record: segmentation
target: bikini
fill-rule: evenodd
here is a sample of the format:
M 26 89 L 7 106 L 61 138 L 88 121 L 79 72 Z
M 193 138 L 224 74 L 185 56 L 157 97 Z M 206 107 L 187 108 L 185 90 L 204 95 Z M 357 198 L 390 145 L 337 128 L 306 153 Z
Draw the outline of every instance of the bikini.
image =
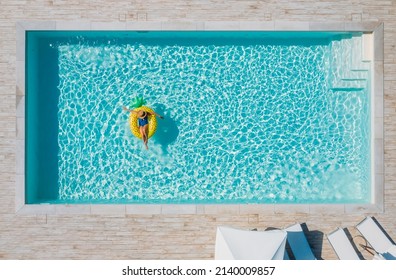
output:
M 138 123 L 139 127 L 140 127 L 144 126 L 148 124 L 148 116 L 146 112 L 146 115 L 143 119 L 139 118 L 138 119 Z

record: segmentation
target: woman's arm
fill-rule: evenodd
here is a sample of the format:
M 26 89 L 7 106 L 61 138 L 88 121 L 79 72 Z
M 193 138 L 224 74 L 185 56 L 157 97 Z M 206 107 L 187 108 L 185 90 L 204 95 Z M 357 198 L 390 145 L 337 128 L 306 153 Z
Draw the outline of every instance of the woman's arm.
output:
M 163 119 L 165 118 L 154 111 L 152 112 L 154 113 L 148 113 L 151 115 L 155 115 L 162 119 Z
M 133 113 L 138 113 L 136 111 L 128 109 L 127 107 L 123 106 L 123 110 L 126 111 Z

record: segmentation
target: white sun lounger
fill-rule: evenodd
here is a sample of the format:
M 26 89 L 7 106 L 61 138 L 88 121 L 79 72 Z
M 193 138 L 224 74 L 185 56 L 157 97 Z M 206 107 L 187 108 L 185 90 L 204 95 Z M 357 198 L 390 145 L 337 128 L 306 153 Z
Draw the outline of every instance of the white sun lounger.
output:
M 279 260 L 284 259 L 287 255 L 285 250 L 287 235 L 285 230 L 253 231 L 234 228 L 230 227 L 220 226 L 217 227 L 215 251 L 215 259 L 222 260 Z
M 296 260 L 316 260 L 316 259 L 307 240 L 300 224 L 298 223 L 297 223 L 285 229 L 287 232 L 287 240 L 289 244 L 294 256 L 295 256 Z
M 340 260 L 360 260 L 359 256 L 358 255 L 352 245 L 345 232 L 342 228 L 338 228 L 338 229 L 334 231 L 327 235 L 327 237 L 330 243 L 337 255 Z
M 356 226 L 359 231 L 372 247 L 376 252 L 376 253 L 381 254 L 382 257 L 386 259 L 396 259 L 396 247 L 379 226 L 371 217 L 367 217 Z

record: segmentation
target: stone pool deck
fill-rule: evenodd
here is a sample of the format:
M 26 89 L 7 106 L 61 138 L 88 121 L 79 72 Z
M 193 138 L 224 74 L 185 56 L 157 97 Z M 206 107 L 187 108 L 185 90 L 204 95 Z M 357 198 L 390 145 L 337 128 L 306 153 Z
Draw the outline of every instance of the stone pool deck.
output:
M 228 225 L 247 229 L 254 228 L 264 230 L 270 227 L 281 228 L 297 222 L 305 222 L 309 230 L 308 239 L 317 257 L 321 259 L 337 259 L 326 238 L 327 234 L 339 227 L 346 227 L 358 245 L 361 241 L 354 226 L 367 215 L 374 215 L 391 237 L 396 241 L 396 14 L 396 2 L 391 0 L 321 1 L 303 0 L 297 1 L 255 0 L 235 1 L 211 0 L 172 1 L 166 0 L 94 1 L 77 0 L 29 1 L 18 1 L 4 0 L 0 5 L 0 95 L 3 99 L 0 103 L 0 259 L 213 259 L 216 225 Z M 22 77 L 16 74 L 18 66 L 17 26 L 26 21 L 57 22 L 57 28 L 70 29 L 83 26 L 94 29 L 108 28 L 111 21 L 114 29 L 125 28 L 137 29 L 141 28 L 184 29 L 250 29 L 258 26 L 262 29 L 290 29 L 307 30 L 327 28 L 348 29 L 383 23 L 384 33 L 383 67 L 384 71 L 383 98 L 384 106 L 377 106 L 383 113 L 384 125 L 376 133 L 383 134 L 384 153 L 375 156 L 383 157 L 384 163 L 382 170 L 384 182 L 382 210 L 360 207 L 317 205 L 229 205 L 225 206 L 207 205 L 187 205 L 180 207 L 169 205 L 140 206 L 114 205 L 48 206 L 27 211 L 17 211 L 21 202 L 17 199 L 16 186 L 23 183 L 23 176 L 18 174 L 17 167 L 23 160 L 23 152 L 19 147 L 25 136 L 19 110 L 23 94 L 20 86 Z M 365 258 L 371 258 L 367 252 L 361 252 Z

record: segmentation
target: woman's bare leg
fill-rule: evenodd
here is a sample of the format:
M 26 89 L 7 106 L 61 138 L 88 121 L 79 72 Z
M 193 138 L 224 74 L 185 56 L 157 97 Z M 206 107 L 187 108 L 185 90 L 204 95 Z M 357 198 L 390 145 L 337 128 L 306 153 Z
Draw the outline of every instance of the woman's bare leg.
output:
M 148 148 L 148 144 L 147 146 L 148 140 L 148 125 L 144 125 L 143 127 L 140 127 L 140 132 L 142 136 L 142 139 L 147 150 Z
M 141 126 L 140 128 L 139 126 L 140 133 L 142 137 L 142 140 L 146 148 L 147 149 L 148 149 L 147 144 L 147 136 L 146 132 L 144 128 L 144 125 L 143 127 Z
M 147 146 L 148 140 L 148 125 L 146 125 L 143 127 L 145 135 L 145 140 L 146 138 L 145 143 L 146 149 L 148 149 L 148 144 Z

